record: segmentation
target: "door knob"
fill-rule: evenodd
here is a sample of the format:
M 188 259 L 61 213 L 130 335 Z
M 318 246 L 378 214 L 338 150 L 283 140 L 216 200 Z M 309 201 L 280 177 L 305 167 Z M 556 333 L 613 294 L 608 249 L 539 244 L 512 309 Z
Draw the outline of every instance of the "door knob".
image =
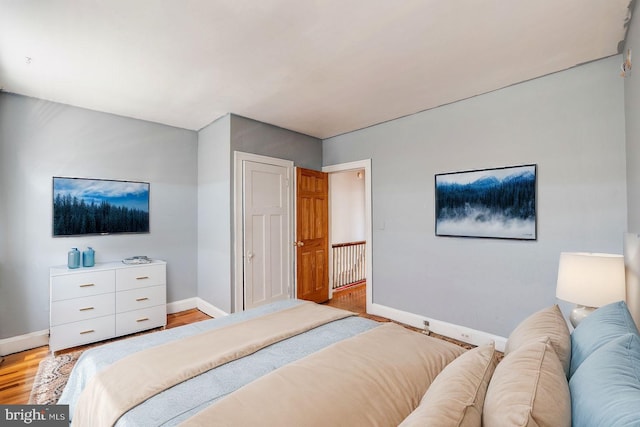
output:
M 252 260 L 255 255 L 253 252 L 249 252 L 247 255 L 248 260 L 251 261 L 252 261 Z
M 296 241 L 298 242 L 294 242 L 293 245 L 295 246 L 300 247 L 304 246 L 304 242 L 302 241 Z

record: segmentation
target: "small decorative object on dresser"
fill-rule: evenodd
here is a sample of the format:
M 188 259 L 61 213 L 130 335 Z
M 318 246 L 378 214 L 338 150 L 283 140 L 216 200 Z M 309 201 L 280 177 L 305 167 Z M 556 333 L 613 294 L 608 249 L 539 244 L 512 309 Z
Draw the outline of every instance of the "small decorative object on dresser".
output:
M 49 345 L 52 352 L 59 350 L 166 325 L 166 261 L 154 260 L 144 265 L 127 265 L 120 262 L 98 263 L 90 269 L 78 268 L 70 271 L 66 266 L 50 267 L 50 338 Z
M 142 264 L 147 264 L 152 262 L 152 260 L 146 256 L 134 256 L 132 257 L 123 259 L 122 262 L 125 264 L 133 265 Z
M 80 253 L 78 249 L 76 248 L 72 248 L 68 253 L 68 261 L 67 266 L 69 269 L 73 269 L 81 267 L 80 266 Z
M 95 263 L 95 251 L 90 247 L 88 247 L 87 250 L 83 251 L 82 254 L 82 261 L 83 267 L 93 267 Z

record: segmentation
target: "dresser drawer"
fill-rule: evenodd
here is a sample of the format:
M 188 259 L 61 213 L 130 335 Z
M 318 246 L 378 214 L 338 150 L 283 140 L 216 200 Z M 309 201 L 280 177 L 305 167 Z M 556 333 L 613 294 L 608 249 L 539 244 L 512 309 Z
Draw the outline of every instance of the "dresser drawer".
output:
M 146 265 L 120 269 L 116 270 L 116 290 L 119 291 L 166 284 L 166 264 L 159 264 L 157 265 Z
M 115 272 L 111 270 L 109 271 L 99 271 L 78 273 L 51 277 L 51 300 L 55 301 L 114 292 L 115 288 Z
M 49 345 L 51 351 L 56 351 L 62 349 L 111 338 L 115 336 L 115 316 L 111 315 L 92 319 L 51 327 Z
M 116 335 L 123 335 L 166 325 L 166 306 L 162 305 L 139 310 L 132 311 L 124 313 L 120 313 L 116 315 Z
M 115 299 L 113 293 L 109 293 L 81 298 L 77 298 L 53 302 L 51 305 L 50 320 L 51 325 L 55 326 L 67 323 L 75 322 L 103 316 L 112 315 L 115 313 Z
M 159 305 L 166 305 L 166 285 L 158 285 L 160 286 L 145 287 L 143 288 L 117 292 L 116 295 L 116 311 L 119 313 L 151 307 Z

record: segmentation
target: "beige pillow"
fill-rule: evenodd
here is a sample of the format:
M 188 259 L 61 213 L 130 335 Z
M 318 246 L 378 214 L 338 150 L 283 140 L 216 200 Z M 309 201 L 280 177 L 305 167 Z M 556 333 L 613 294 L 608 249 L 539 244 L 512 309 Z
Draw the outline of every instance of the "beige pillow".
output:
M 571 427 L 571 401 L 567 377 L 559 360 L 548 339 L 544 341 L 532 342 L 522 346 L 508 354 L 498 365 L 489 384 L 485 400 L 482 419 L 485 426 L 516 427 Z
M 536 341 L 543 340 L 548 337 L 552 346 L 556 353 L 562 365 L 566 375 L 568 376 L 571 359 L 571 339 L 569 329 L 561 311 L 557 304 L 539 311 L 531 315 L 520 323 L 512 332 L 508 339 L 505 350 L 505 356 L 532 341 Z
M 496 366 L 495 348 L 493 343 L 475 348 L 463 354 L 446 366 L 443 371 L 439 373 L 424 395 L 418 407 L 399 425 L 403 427 L 416 426 L 461 427 L 480 427 L 484 400 L 488 384 Z

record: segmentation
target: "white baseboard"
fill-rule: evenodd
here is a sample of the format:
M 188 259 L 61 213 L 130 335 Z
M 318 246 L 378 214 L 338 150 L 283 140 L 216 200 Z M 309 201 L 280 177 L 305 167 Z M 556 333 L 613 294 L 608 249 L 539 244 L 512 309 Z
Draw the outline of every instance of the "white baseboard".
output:
M 167 304 L 167 313 L 170 314 L 192 309 L 196 308 L 208 315 L 215 318 L 225 316 L 229 314 L 198 297 L 191 298 L 173 302 Z
M 373 303 L 366 309 L 369 314 L 385 317 L 401 323 L 421 329 L 424 328 L 424 320 L 428 321 L 430 331 L 451 338 L 474 345 L 482 345 L 494 341 L 496 350 L 504 352 L 507 340 L 506 338 L 488 333 L 422 316 L 388 307 L 383 305 Z
M 49 339 L 49 329 L 43 330 L 0 340 L 0 356 L 3 356 L 42 346 L 48 345 Z
M 49 341 L 49 329 L 12 337 L 0 340 L 0 356 L 3 356 L 31 349 L 42 346 L 48 345 Z M 222 317 L 227 315 L 227 313 L 197 297 L 167 303 L 167 313 L 170 314 L 196 308 L 213 317 Z
M 228 313 L 197 297 L 197 308 L 201 311 L 210 316 L 215 318 L 219 317 L 223 317 L 228 315 Z
M 197 300 L 200 298 L 195 297 L 172 302 L 166 304 L 167 308 L 167 314 L 171 314 L 192 309 L 197 308 L 198 305 Z

